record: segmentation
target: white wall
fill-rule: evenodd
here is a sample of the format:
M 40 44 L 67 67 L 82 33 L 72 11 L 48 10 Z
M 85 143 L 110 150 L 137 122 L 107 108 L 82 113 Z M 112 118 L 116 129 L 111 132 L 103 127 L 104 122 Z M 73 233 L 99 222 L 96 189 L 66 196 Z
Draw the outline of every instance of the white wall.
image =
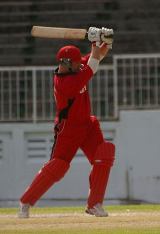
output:
M 111 173 L 108 190 L 106 197 L 109 199 L 126 199 L 126 198 L 142 200 L 150 202 L 160 202 L 160 111 L 121 111 L 119 121 L 111 122 L 105 122 L 101 123 L 104 134 L 107 139 L 113 140 L 116 145 L 116 161 Z M 33 177 L 43 164 L 43 163 L 49 159 L 51 148 L 53 142 L 52 129 L 52 123 L 46 124 L 42 124 L 0 124 L 0 200 L 13 199 L 18 199 L 28 184 L 32 181 Z M 90 169 L 90 165 L 84 156 L 78 157 L 78 154 L 72 162 L 70 170 L 64 179 L 47 192 L 43 198 L 86 198 L 88 193 L 88 177 Z
M 117 130 L 118 149 L 120 157 L 125 161 L 125 167 L 128 172 L 128 176 L 129 184 L 128 188 L 129 196 L 134 199 L 140 199 L 151 202 L 160 202 L 160 111 L 122 111 L 120 114 L 120 122 L 119 126 Z

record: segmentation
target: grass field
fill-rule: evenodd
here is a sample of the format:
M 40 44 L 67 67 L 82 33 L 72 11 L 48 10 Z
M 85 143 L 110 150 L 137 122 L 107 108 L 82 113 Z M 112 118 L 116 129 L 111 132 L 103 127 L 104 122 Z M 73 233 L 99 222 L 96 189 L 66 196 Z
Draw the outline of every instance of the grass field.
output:
M 160 205 L 117 205 L 115 206 L 111 206 L 105 207 L 109 213 L 109 217 L 102 218 L 90 216 L 84 213 L 84 207 L 67 207 L 37 208 L 32 208 L 31 213 L 31 218 L 27 219 L 17 219 L 17 209 L 13 208 L 0 208 L 0 234 L 46 234 L 50 233 L 57 234 L 160 234 Z

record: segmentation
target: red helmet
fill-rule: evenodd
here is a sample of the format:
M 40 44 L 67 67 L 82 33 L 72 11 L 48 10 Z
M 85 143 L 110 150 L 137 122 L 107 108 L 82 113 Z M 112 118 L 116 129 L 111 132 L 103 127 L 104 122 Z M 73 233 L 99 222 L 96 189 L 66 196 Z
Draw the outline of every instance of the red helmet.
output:
M 73 62 L 81 62 L 81 53 L 79 49 L 80 48 L 76 48 L 78 47 L 71 45 L 67 45 L 69 46 L 65 46 L 61 48 L 58 52 L 56 56 L 57 61 L 59 61 L 63 59 L 70 59 L 72 63 Z

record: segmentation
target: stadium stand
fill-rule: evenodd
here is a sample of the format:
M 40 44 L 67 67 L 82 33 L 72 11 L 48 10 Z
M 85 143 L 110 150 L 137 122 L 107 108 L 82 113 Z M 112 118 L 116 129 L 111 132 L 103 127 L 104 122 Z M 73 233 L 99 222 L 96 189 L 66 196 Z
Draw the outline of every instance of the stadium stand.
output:
M 68 0 L 53 0 L 55 1 L 48 0 L 44 1 L 40 0 L 6 0 L 1 0 L 0 3 L 0 65 L 51 65 L 55 63 L 54 56 L 58 48 L 65 44 L 72 43 L 80 46 L 83 53 L 87 53 L 88 41 L 69 41 L 31 38 L 30 33 L 32 25 L 38 25 L 64 27 L 74 27 L 87 28 L 90 26 L 102 27 L 101 26 L 113 27 L 115 31 L 115 40 L 113 49 L 109 57 L 105 62 L 109 63 L 112 59 L 112 54 L 129 53 L 145 53 L 156 52 L 160 50 L 160 44 L 159 40 L 160 34 L 159 20 L 160 10 L 160 2 L 155 0 L 150 1 L 140 0 L 122 0 L 90 0 L 86 1 Z

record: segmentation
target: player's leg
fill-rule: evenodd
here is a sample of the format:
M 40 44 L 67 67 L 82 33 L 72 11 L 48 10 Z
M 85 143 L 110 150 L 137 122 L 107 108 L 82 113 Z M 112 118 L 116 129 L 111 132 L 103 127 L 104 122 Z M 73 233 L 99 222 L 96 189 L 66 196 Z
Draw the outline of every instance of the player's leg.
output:
M 89 179 L 90 187 L 88 199 L 88 206 L 86 212 L 97 216 L 107 216 L 107 213 L 103 210 L 102 206 L 106 189 L 108 182 L 111 167 L 112 167 L 114 159 L 115 147 L 113 144 L 104 140 L 103 137 L 98 121 L 96 119 L 92 119 L 92 127 L 87 137 L 83 143 L 81 148 L 84 151 L 92 165 L 92 168 Z
M 115 148 L 113 144 L 109 142 L 104 142 L 97 147 L 97 151 L 96 151 L 93 163 L 93 166 L 91 171 L 89 180 L 90 182 L 90 190 L 88 200 L 88 210 L 87 208 L 88 213 L 92 214 L 92 213 L 96 215 L 97 216 L 107 216 L 103 210 L 102 206 L 106 189 L 107 186 L 110 173 L 110 170 L 113 164 L 114 158 L 114 154 Z
M 40 197 L 56 182 L 60 180 L 64 176 L 67 171 L 69 167 L 69 163 L 64 161 L 65 160 L 58 159 L 54 158 L 56 159 L 51 160 L 45 164 L 44 165 L 40 171 L 37 174 L 33 180 L 33 181 L 29 187 L 27 189 L 20 199 L 20 210 L 19 217 L 23 218 L 27 218 L 29 215 L 29 211 L 28 213 L 29 206 L 33 206 Z
M 69 163 L 57 158 L 55 158 L 44 164 L 44 165 L 40 171 L 37 174 L 34 179 L 32 183 L 27 189 L 21 198 L 21 202 L 25 204 L 30 204 L 32 207 L 38 199 L 56 182 L 60 180 L 65 174 L 69 168 Z
M 72 138 L 66 137 L 62 134 L 63 135 L 58 135 L 56 139 L 56 143 L 54 144 L 54 148 L 52 151 L 51 159 L 46 163 L 44 165 L 40 171 L 38 172 L 30 186 L 27 189 L 23 195 L 20 200 L 21 201 L 21 205 L 29 205 L 33 206 L 40 197 L 55 183 L 62 179 L 68 170 L 70 166 L 70 163 L 76 152 L 79 146 L 78 137 L 76 138 L 77 137 Z M 18 216 L 24 216 L 22 215 L 24 214 L 20 215 Z

